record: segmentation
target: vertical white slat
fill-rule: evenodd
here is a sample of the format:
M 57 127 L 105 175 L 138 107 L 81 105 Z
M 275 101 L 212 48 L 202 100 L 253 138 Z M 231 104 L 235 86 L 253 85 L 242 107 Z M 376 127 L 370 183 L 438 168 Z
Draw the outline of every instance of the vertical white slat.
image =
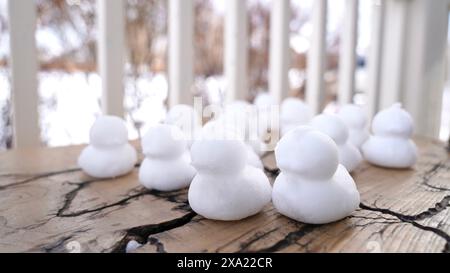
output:
M 307 68 L 307 78 L 306 101 L 312 108 L 315 113 L 319 113 L 324 105 L 325 89 L 324 77 L 326 56 L 326 30 L 327 0 L 316 0 L 314 3 L 312 19 L 313 26 L 311 42 L 310 48 L 308 53 Z
M 289 36 L 290 8 L 290 0 L 278 0 L 272 1 L 272 5 L 270 27 L 270 35 L 269 84 L 269 90 L 274 99 L 279 103 L 288 95 L 289 89 L 289 85 L 288 76 L 290 55 Z
M 123 82 L 124 70 L 125 38 L 125 16 L 124 12 L 125 6 L 124 0 L 97 0 L 98 7 L 98 57 L 99 71 L 102 81 L 102 109 L 104 114 L 114 115 L 124 117 L 124 106 L 123 102 L 124 94 L 124 86 Z
M 379 110 L 379 102 L 380 90 L 381 74 L 383 42 L 383 37 L 385 14 L 385 0 L 373 0 L 372 13 L 371 40 L 368 59 L 368 78 L 367 101 L 367 106 L 369 117 L 372 118 Z
M 407 55 L 404 70 L 404 87 L 402 97 L 402 101 L 406 110 L 410 112 L 415 122 L 415 132 L 419 135 L 437 138 L 439 136 L 443 93 L 445 81 L 445 61 L 447 41 L 449 3 L 446 1 L 421 1 L 415 0 L 410 2 L 408 9 L 410 21 L 408 21 L 407 30 L 407 43 L 404 49 Z
M 227 82 L 226 99 L 229 102 L 235 100 L 246 99 L 248 92 L 248 46 L 247 13 L 247 1 L 243 0 L 226 0 L 225 29 L 225 52 L 224 69 Z
M 192 0 L 169 0 L 169 7 L 169 65 L 169 105 L 172 106 L 178 104 L 192 104 L 193 68 L 193 17 L 194 13 L 193 2 Z
M 382 65 L 382 79 L 379 102 L 379 107 L 383 109 L 392 105 L 392 104 L 401 100 L 404 80 L 404 71 L 406 54 L 405 50 L 406 42 L 406 35 L 408 16 L 408 7 L 409 1 L 401 0 L 399 1 L 386 1 L 386 17 L 384 31 Z
M 10 51 L 11 71 L 12 75 L 11 80 L 13 108 L 14 146 L 19 148 L 36 146 L 40 144 L 38 117 L 38 107 L 37 78 L 38 62 L 37 58 L 35 37 L 36 19 L 36 7 L 34 1 L 24 1 L 10 0 L 8 3 L 8 9 L 10 29 Z
M 358 11 L 358 0 L 346 0 L 344 19 L 344 23 L 341 38 L 339 64 L 339 79 L 338 100 L 341 105 L 353 102 L 353 97 L 355 93 L 355 79 L 356 57 L 357 33 Z

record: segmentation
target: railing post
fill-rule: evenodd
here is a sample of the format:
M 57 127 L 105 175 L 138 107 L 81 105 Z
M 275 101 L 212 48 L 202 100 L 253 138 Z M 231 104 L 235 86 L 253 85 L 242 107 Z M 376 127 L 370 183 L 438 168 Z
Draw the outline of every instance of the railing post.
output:
M 8 0 L 8 9 L 10 29 L 10 43 L 11 78 L 13 109 L 14 147 L 27 147 L 38 146 L 40 142 L 39 132 L 38 111 L 38 94 L 37 89 L 38 83 L 37 79 L 38 63 L 36 51 L 35 33 L 36 23 L 36 7 L 34 1 L 26 1 Z
M 405 48 L 406 44 L 406 34 L 408 19 L 408 7 L 409 1 L 403 0 L 398 1 L 386 1 L 386 19 L 384 25 L 384 33 L 383 46 L 384 48 L 382 58 L 382 76 L 381 89 L 379 101 L 381 109 L 388 107 L 396 102 L 401 101 L 404 77 L 405 58 L 406 56 Z
M 123 84 L 125 52 L 125 27 L 124 0 L 97 0 L 98 8 L 98 58 L 99 71 L 102 81 L 102 97 L 101 106 L 104 114 L 116 115 L 122 117 L 124 116 L 124 106 L 123 102 L 124 94 L 124 84 Z
M 443 89 L 445 76 L 445 59 L 447 39 L 448 14 L 449 4 L 447 0 L 426 1 L 418 0 L 399 0 L 395 1 L 386 1 L 386 18 L 384 28 L 385 35 L 384 42 L 380 109 L 386 107 L 397 101 L 402 102 L 406 110 L 410 112 L 415 122 L 415 132 L 419 135 L 431 137 L 437 137 L 439 132 Z
M 169 71 L 169 105 L 172 106 L 178 104 L 192 104 L 193 68 L 193 17 L 194 9 L 192 0 L 170 0 L 169 3 Z
M 235 100 L 246 99 L 248 92 L 248 55 L 247 4 L 247 0 L 226 0 L 225 29 L 225 51 L 224 70 L 227 81 L 226 100 L 229 102 Z
M 290 54 L 289 37 L 290 7 L 290 0 L 277 0 L 272 1 L 272 5 L 270 25 L 270 44 L 269 75 L 269 90 L 274 99 L 279 103 L 287 96 L 290 88 L 288 78 Z
M 324 103 L 325 87 L 324 78 L 326 54 L 326 26 L 327 4 L 327 0 L 316 0 L 314 3 L 313 13 L 312 18 L 313 28 L 310 48 L 308 53 L 307 68 L 307 78 L 306 101 L 311 107 L 315 113 L 319 113 L 322 109 Z
M 447 0 L 429 1 L 421 1 L 415 0 L 409 2 L 409 7 L 408 12 L 411 19 L 408 23 L 407 28 L 407 43 L 404 49 L 407 55 L 404 69 L 405 73 L 403 96 L 403 101 L 405 109 L 410 112 L 415 122 L 415 132 L 419 135 L 437 138 L 439 135 L 443 93 L 445 81 L 445 60 L 447 43 L 449 2 Z
M 352 103 L 355 92 L 355 79 L 356 57 L 357 34 L 358 10 L 358 0 L 346 0 L 344 19 L 344 24 L 340 41 L 339 74 L 339 79 L 338 100 L 341 105 L 349 103 Z
M 380 83 L 381 81 L 381 71 L 383 51 L 383 47 L 385 11 L 385 0 L 373 0 L 372 16 L 372 20 L 370 50 L 368 58 L 368 78 L 367 101 L 367 106 L 369 117 L 372 118 L 379 110 Z

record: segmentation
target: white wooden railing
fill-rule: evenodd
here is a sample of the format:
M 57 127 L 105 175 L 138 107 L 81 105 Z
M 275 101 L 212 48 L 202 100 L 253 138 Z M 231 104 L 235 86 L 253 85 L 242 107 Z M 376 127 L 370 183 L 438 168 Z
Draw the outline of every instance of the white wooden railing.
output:
M 442 92 L 444 82 L 449 0 L 374 0 L 372 24 L 372 39 L 368 63 L 369 71 L 367 97 L 367 108 L 371 116 L 380 109 L 400 100 L 416 120 L 417 134 L 437 137 L 439 128 Z M 9 8 L 14 134 L 15 148 L 39 145 L 37 75 L 38 67 L 34 37 L 36 18 L 36 6 L 33 0 L 9 0 Z M 124 25 L 125 0 L 98 0 L 98 44 L 99 70 L 102 80 L 102 110 L 108 114 L 124 116 L 123 101 L 124 94 L 123 77 L 125 44 Z M 169 0 L 169 106 L 181 103 L 192 103 L 193 63 L 193 0 Z M 227 101 L 247 98 L 248 83 L 247 74 L 248 50 L 246 0 L 226 0 L 224 70 L 227 80 Z M 272 0 L 269 82 L 269 91 L 279 103 L 288 94 L 290 0 Z M 315 0 L 312 18 L 313 26 L 308 62 L 306 100 L 318 114 L 323 108 L 325 89 L 324 78 L 326 55 L 327 0 Z M 339 103 L 351 103 L 354 95 L 358 10 L 358 0 L 345 0 L 346 4 L 341 46 L 338 97 Z

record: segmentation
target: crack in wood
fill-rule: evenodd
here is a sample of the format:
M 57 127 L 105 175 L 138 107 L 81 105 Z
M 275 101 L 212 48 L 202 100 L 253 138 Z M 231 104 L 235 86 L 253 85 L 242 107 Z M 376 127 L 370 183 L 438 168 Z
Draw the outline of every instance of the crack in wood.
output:
M 66 236 L 59 239 L 54 243 L 50 245 L 42 247 L 42 250 L 47 253 L 49 253 L 59 249 L 63 248 L 63 247 L 65 243 L 73 238 L 73 235 L 69 235 L 71 236 Z
M 265 232 L 258 232 L 254 234 L 254 236 L 247 241 L 240 244 L 240 249 L 237 251 L 238 253 L 247 252 L 250 247 L 256 242 L 266 237 L 270 234 L 278 230 L 278 227 Z
M 105 209 L 117 206 L 122 206 L 127 204 L 131 200 L 136 199 L 142 196 L 150 194 L 150 192 L 149 191 L 145 191 L 127 197 L 120 200 L 106 205 L 91 209 L 86 209 L 73 212 L 69 213 L 64 213 L 65 210 L 59 211 L 57 214 L 58 217 L 75 217 L 83 215 L 89 213 L 98 212 Z
M 77 217 L 85 214 L 97 212 L 101 211 L 108 208 L 119 206 L 123 206 L 127 204 L 131 201 L 137 199 L 142 196 L 147 195 L 152 195 L 156 197 L 160 198 L 180 205 L 173 208 L 175 210 L 180 210 L 191 211 L 190 207 L 186 199 L 180 198 L 184 193 L 184 191 L 168 192 L 163 192 L 154 190 L 150 190 L 144 189 L 139 192 L 125 197 L 115 202 L 101 206 L 99 207 L 81 210 L 69 213 L 64 213 L 68 209 L 80 190 L 81 190 L 90 184 L 101 180 L 92 180 L 81 183 L 70 183 L 77 186 L 77 187 L 72 190 L 65 195 L 65 200 L 62 207 L 58 211 L 56 214 L 57 217 Z
M 81 171 L 81 169 L 79 168 L 74 168 L 72 169 L 68 169 L 59 171 L 51 172 L 35 175 L 24 180 L 4 185 L 0 186 L 0 191 L 2 191 L 11 187 L 14 187 L 22 185 L 27 184 L 34 181 L 49 177 L 73 172 Z M 25 176 L 29 176 L 29 174 L 16 174 L 18 175 Z M 12 176 L 8 173 L 7 176 Z M 2 176 L 6 176 L 7 175 L 2 175 Z
M 424 172 L 421 177 L 422 180 L 421 183 L 422 184 L 430 188 L 441 191 L 450 191 L 450 188 L 448 188 L 432 185 L 430 184 L 430 180 L 436 175 L 439 173 L 439 170 L 446 167 L 445 162 L 439 162 L 435 164 L 433 164 L 433 165 L 430 169 Z
M 150 224 L 141 226 L 133 227 L 124 231 L 126 235 L 113 247 L 111 252 L 116 253 L 118 252 L 123 253 L 125 252 L 126 246 L 130 240 L 135 240 L 141 244 L 145 244 L 149 241 L 149 236 L 177 228 L 182 226 L 190 222 L 197 214 L 192 211 L 180 217 L 171 220 L 156 224 Z
M 432 217 L 439 213 L 443 211 L 447 208 L 450 207 L 450 195 L 448 195 L 444 197 L 440 202 L 436 203 L 434 207 L 427 209 L 427 210 L 412 216 L 410 217 L 414 220 L 421 220 Z
M 255 250 L 248 251 L 248 252 L 263 253 L 268 253 L 280 251 L 291 245 L 296 243 L 299 239 L 314 231 L 317 228 L 322 226 L 323 225 L 318 225 L 304 224 L 297 230 L 289 233 L 282 239 L 278 241 L 272 245 L 268 247 Z
M 103 181 L 109 180 L 109 178 L 106 178 L 102 179 L 94 179 L 83 181 L 79 183 L 68 182 L 68 184 L 76 186 L 75 187 L 75 188 L 65 194 L 64 197 L 63 205 L 60 207 L 56 213 L 57 218 L 58 217 L 64 217 L 64 213 L 70 206 L 73 200 L 74 200 L 78 193 L 80 191 L 84 188 L 93 183 Z
M 36 252 L 36 250 L 48 253 L 53 252 L 60 252 L 67 251 L 66 246 L 65 248 L 65 243 L 75 238 L 76 234 L 81 234 L 87 232 L 91 230 L 90 228 L 85 228 L 76 231 L 70 235 L 64 236 L 58 239 L 54 242 L 49 244 L 38 246 L 37 247 L 30 250 L 30 252 Z
M 156 246 L 156 252 L 159 253 L 167 253 L 166 251 L 163 243 L 159 241 L 160 240 L 154 237 L 149 237 L 148 242 L 150 244 Z
M 403 222 L 408 223 L 412 225 L 417 228 L 427 231 L 429 231 L 444 239 L 446 243 L 442 252 L 448 253 L 450 249 L 450 235 L 438 228 L 422 225 L 415 221 L 419 220 L 423 220 L 416 217 L 421 214 L 410 216 L 412 215 L 407 215 L 393 211 L 389 209 L 383 208 L 373 207 L 360 203 L 360 208 L 371 211 L 375 211 L 394 216 Z

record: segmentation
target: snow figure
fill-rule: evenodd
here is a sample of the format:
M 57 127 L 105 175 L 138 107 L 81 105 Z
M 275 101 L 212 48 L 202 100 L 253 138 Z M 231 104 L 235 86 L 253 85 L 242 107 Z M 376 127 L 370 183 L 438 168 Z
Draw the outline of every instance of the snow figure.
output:
M 336 115 L 332 114 L 320 114 L 312 119 L 310 124 L 313 128 L 318 130 L 332 138 L 337 145 L 338 149 L 339 161 L 350 173 L 360 164 L 362 160 L 362 156 L 358 149 L 353 144 L 348 141 L 349 135 L 349 131 L 347 127 L 343 121 Z
M 245 143 L 239 140 L 226 140 L 204 139 L 195 141 L 191 148 L 192 165 L 196 168 L 197 174 L 194 178 L 190 186 L 188 195 L 189 203 L 192 209 L 199 214 L 209 219 L 230 221 L 242 219 L 258 213 L 270 202 L 271 196 L 271 186 L 269 181 L 263 171 L 247 164 L 247 149 Z
M 147 188 L 162 191 L 169 191 L 181 189 L 189 186 L 196 172 L 190 163 L 191 161 L 184 134 L 179 128 L 173 125 L 163 124 L 152 126 L 142 139 L 142 147 L 145 158 L 139 170 L 139 180 L 141 184 Z
M 410 139 L 413 133 L 413 120 L 409 113 L 402 109 L 401 104 L 397 103 L 390 107 L 377 113 L 372 122 L 372 131 L 373 135 L 363 144 L 362 149 L 364 158 L 371 163 L 379 166 L 391 168 L 408 168 L 413 166 L 417 160 L 417 148 L 413 141 Z
M 124 122 L 121 118 L 114 116 L 109 116 L 105 115 L 97 118 L 90 130 L 90 143 L 81 153 L 78 159 L 78 164 L 84 172 L 91 176 L 99 178 L 108 178 L 117 177 L 129 173 L 134 167 L 137 161 L 137 155 L 136 151 L 128 142 L 128 132 Z
M 302 125 L 306 125 L 311 119 L 313 117 L 313 113 L 310 107 L 301 100 L 301 99 L 290 97 L 284 100 L 281 105 L 280 114 L 280 118 L 281 134 L 282 136 L 288 132 L 289 130 L 293 129 L 298 126 Z
M 322 224 L 336 221 L 346 217 L 359 207 L 360 196 L 353 179 L 343 166 L 339 164 L 338 153 L 338 148 L 332 139 L 326 135 L 308 126 L 300 126 L 288 132 L 279 142 L 275 150 L 276 162 L 281 172 L 274 182 L 272 200 L 275 207 L 281 214 L 301 222 L 312 224 Z
M 340 108 L 338 112 L 338 116 L 343 120 L 349 129 L 349 141 L 355 146 L 359 149 L 362 145 L 368 138 L 369 134 L 367 126 L 368 121 L 367 120 L 367 116 L 363 109 L 359 106 L 354 104 L 347 104 Z

